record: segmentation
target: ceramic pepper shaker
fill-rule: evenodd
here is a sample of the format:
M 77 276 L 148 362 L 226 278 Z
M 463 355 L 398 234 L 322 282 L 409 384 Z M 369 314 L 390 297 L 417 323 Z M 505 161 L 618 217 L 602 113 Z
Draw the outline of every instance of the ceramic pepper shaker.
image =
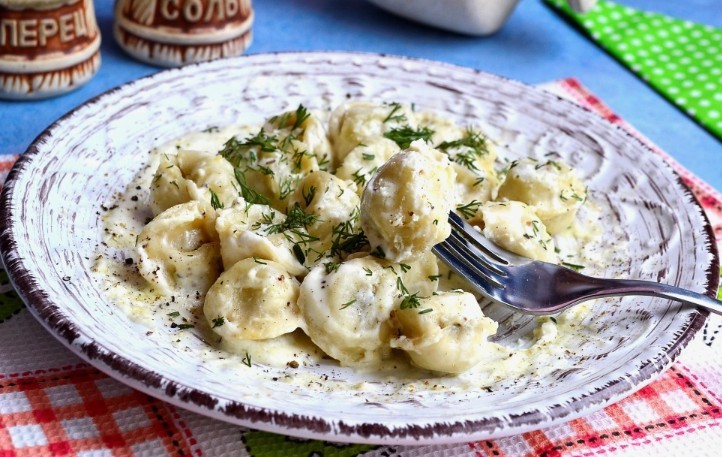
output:
M 157 66 L 178 66 L 199 62 L 240 55 L 250 44 L 252 37 L 253 12 L 250 0 L 116 0 L 114 34 L 119 45 L 135 58 Z
M 74 89 L 86 83 L 97 71 L 100 65 L 100 36 L 97 25 L 92 0 L 0 0 L 0 98 L 15 99 L 34 99 L 58 95 Z

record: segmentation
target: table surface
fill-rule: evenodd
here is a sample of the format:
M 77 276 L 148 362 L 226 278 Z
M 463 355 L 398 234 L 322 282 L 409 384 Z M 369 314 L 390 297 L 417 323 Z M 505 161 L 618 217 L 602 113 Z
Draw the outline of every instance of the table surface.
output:
M 717 189 L 722 189 L 722 167 L 711 166 L 722 152 L 722 143 L 698 125 L 632 73 L 563 20 L 540 0 L 523 0 L 501 31 L 489 37 L 470 37 L 434 29 L 391 15 L 363 0 L 255 0 L 254 41 L 248 53 L 302 50 L 336 50 L 386 53 L 438 60 L 474 68 L 534 84 L 571 76 L 576 77 L 620 115 L 686 167 Z M 122 51 L 112 37 L 112 1 L 100 0 L 95 2 L 97 17 L 102 37 L 102 65 L 97 75 L 86 85 L 71 93 L 47 100 L 18 102 L 0 101 L 0 154 L 22 153 L 36 136 L 61 115 L 86 100 L 113 87 L 161 70 L 134 60 Z M 656 0 L 619 0 L 626 5 L 715 26 L 722 27 L 722 7 L 719 0 L 686 0 L 682 2 L 660 2 Z

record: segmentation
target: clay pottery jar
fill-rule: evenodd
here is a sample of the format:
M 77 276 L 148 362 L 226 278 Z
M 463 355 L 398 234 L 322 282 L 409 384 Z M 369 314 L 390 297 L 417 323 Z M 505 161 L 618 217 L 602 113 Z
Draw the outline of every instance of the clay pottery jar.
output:
M 114 34 L 117 41 L 122 48 L 135 58 L 154 65 L 170 67 L 240 55 L 249 46 L 252 39 L 253 12 L 250 0 L 116 0 Z
M 0 0 L 0 98 L 13 99 L 35 99 L 58 95 L 74 89 L 86 83 L 97 71 L 100 65 L 100 38 L 92 0 Z

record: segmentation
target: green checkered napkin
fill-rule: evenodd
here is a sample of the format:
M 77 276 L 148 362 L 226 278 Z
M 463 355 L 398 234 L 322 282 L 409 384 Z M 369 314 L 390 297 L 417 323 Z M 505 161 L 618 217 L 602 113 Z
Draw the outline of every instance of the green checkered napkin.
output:
M 722 29 L 669 17 L 661 14 L 637 10 L 608 1 L 600 0 L 594 9 L 585 14 L 578 14 L 568 7 L 565 0 L 544 0 L 550 5 L 581 27 L 589 36 L 663 95 L 715 135 L 722 140 Z

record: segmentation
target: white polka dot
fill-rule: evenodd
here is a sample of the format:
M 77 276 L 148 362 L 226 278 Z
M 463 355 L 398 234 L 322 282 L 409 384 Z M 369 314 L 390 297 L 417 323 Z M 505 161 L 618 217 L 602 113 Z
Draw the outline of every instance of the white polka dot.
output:
M 707 113 L 710 118 L 718 118 L 720 115 L 721 114 L 717 111 L 715 110 L 711 110 Z
M 699 72 L 699 68 L 695 66 L 691 66 L 687 68 L 687 70 L 688 72 L 694 74 Z
M 666 68 L 670 70 L 675 70 L 680 66 L 674 62 L 671 62 L 666 64 Z
M 700 106 L 705 107 L 709 107 L 711 104 L 712 103 L 708 100 L 704 99 L 699 101 Z
M 689 92 L 689 95 L 694 98 L 698 98 L 702 95 L 701 91 L 695 89 Z
M 676 87 L 673 86 L 669 88 L 668 91 L 671 95 L 675 95 L 679 93 L 679 89 Z
M 687 99 L 683 97 L 680 97 L 675 100 L 676 103 L 680 105 L 685 105 L 687 103 Z
M 691 116 L 695 116 L 696 114 L 696 110 L 692 109 L 688 109 L 687 111 Z
M 669 36 L 669 33 L 665 30 L 659 30 L 657 33 L 658 36 L 664 38 Z
M 682 30 L 681 26 L 675 25 L 670 28 L 671 31 L 677 34 L 681 32 Z
M 713 97 L 715 100 L 722 101 L 722 93 L 716 93 L 718 94 L 714 94 Z
M 621 43 L 618 45 L 618 49 L 621 51 L 625 51 L 629 48 L 628 47 L 626 43 Z
M 636 60 L 636 56 L 628 53 L 623 55 L 623 59 L 629 61 L 634 61 Z
M 706 46 L 710 44 L 709 40 L 705 38 L 703 38 L 696 43 L 701 46 Z
M 637 53 L 638 56 L 645 57 L 649 55 L 649 52 L 643 49 L 640 49 Z
M 686 80 L 682 82 L 682 86 L 686 88 L 689 88 L 694 86 L 694 83 L 692 81 Z
M 689 38 L 685 36 L 679 36 L 677 39 L 677 41 L 681 43 L 685 43 L 689 42 Z

